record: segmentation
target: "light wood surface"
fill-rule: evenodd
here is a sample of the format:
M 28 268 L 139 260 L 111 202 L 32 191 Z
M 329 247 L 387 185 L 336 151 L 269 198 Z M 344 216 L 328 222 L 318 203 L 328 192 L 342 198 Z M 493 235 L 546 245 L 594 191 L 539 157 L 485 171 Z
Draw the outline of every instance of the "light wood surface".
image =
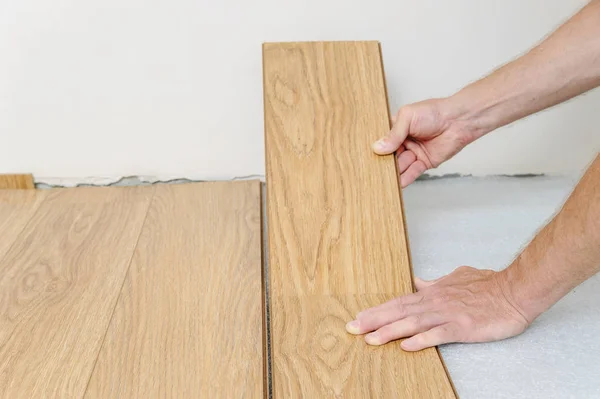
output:
M 26 200 L 22 219 L 15 218 L 17 224 L 29 219 L 25 227 L 0 261 L 0 398 L 79 398 L 83 395 L 125 277 L 152 195 L 152 188 L 82 188 L 55 190 L 38 194 Z M 30 219 L 28 214 L 42 197 L 46 197 Z M 6 202 L 0 200 L 0 212 L 6 212 Z
M 412 291 L 411 270 L 400 195 L 393 156 L 379 157 L 371 152 L 371 143 L 389 130 L 389 118 L 379 45 L 375 42 L 315 42 L 311 43 L 267 43 L 263 47 L 270 291 L 271 305 L 273 388 L 275 398 L 392 398 L 454 398 L 453 390 L 438 353 L 434 348 L 415 353 L 402 352 L 398 342 L 379 347 L 368 347 L 362 338 L 346 334 L 344 327 L 360 310 Z
M 208 183 L 158 187 L 128 275 L 87 391 L 86 398 L 259 398 L 264 396 L 263 378 L 261 260 L 260 182 Z
M 0 174 L 0 189 L 34 189 L 35 187 L 32 174 Z
M 30 190 L 0 190 L 0 262 L 4 256 L 24 228 L 47 195 L 48 191 Z

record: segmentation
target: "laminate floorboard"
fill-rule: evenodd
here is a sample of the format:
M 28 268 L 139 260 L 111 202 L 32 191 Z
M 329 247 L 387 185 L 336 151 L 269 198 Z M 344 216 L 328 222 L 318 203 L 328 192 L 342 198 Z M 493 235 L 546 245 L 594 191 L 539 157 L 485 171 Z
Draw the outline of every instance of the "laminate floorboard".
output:
M 153 202 L 110 326 L 86 393 L 86 398 L 259 398 L 265 396 L 263 368 L 263 311 L 262 290 L 260 181 L 222 182 L 158 186 Z
M 371 151 L 371 143 L 389 130 L 389 117 L 379 44 L 375 42 L 313 42 L 309 43 L 270 43 L 263 46 L 269 261 L 271 312 L 271 341 L 273 394 L 275 398 L 454 398 L 454 392 L 441 360 L 435 348 L 413 353 L 402 352 L 398 342 L 379 347 L 368 347 L 362 338 L 346 334 L 344 326 L 359 311 L 412 291 L 411 270 L 401 200 L 393 156 L 379 157 Z
M 25 227 L 48 193 L 47 191 L 29 190 L 14 190 L 0 190 L 0 261 Z
M 0 174 L 0 189 L 34 189 L 35 187 L 33 177 L 31 174 Z
M 38 201 L 46 196 L 0 262 L 0 398 L 81 398 L 85 390 L 119 294 L 145 218 L 154 187 L 137 188 L 81 188 L 34 192 L 22 204 L 23 219 L 16 217 L 16 223 L 23 223 Z M 14 203 L 16 197 L 11 195 L 9 200 L 3 199 L 7 192 L 0 194 L 0 214 L 7 211 L 6 201 L 19 209 Z

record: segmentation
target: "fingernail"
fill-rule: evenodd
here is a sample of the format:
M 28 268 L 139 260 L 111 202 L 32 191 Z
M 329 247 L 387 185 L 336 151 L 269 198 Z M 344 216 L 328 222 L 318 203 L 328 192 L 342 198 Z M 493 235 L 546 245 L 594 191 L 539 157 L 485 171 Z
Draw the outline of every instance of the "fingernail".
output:
M 381 345 L 381 340 L 379 334 L 376 332 L 372 333 L 371 333 L 365 336 L 365 340 L 369 345 L 373 345 L 377 346 Z
M 386 142 L 384 138 L 382 138 L 373 143 L 373 149 L 376 151 L 381 151 L 385 150 L 386 146 Z
M 411 351 L 412 349 L 411 341 L 410 340 L 406 340 L 401 343 L 401 348 L 404 350 Z
M 357 319 L 346 324 L 346 329 L 350 334 L 354 334 L 355 335 L 360 334 L 360 325 Z

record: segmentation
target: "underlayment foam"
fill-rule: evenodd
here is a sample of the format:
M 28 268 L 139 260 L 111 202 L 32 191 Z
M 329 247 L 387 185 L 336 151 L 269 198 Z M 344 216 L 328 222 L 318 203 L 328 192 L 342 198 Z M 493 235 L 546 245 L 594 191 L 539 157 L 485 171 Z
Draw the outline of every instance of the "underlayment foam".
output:
M 462 265 L 499 270 L 505 267 L 555 213 L 570 193 L 576 182 L 575 178 L 534 177 L 526 179 L 500 177 L 496 178 L 461 178 L 418 182 L 404 190 L 404 196 L 410 242 L 415 275 L 425 279 L 437 278 Z M 494 343 L 443 345 L 440 350 L 461 399 L 480 398 L 600 398 L 600 313 L 600 276 L 596 275 L 575 289 L 539 318 L 520 336 Z

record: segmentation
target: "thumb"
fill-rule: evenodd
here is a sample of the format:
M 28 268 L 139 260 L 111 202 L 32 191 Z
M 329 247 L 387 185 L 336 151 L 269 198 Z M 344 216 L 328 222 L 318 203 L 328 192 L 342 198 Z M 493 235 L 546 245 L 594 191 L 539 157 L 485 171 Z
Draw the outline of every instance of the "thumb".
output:
M 400 111 L 395 119 L 393 126 L 389 133 L 375 142 L 372 147 L 374 152 L 380 155 L 386 155 L 395 152 L 401 146 L 408 136 L 410 120 L 405 116 L 405 112 Z

